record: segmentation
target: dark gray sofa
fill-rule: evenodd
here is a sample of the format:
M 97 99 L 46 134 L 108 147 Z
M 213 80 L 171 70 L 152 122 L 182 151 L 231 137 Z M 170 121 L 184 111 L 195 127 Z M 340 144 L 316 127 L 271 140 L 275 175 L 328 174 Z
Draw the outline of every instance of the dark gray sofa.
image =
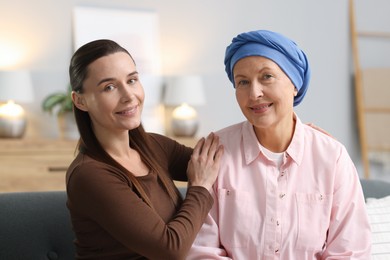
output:
M 71 227 L 70 218 L 66 204 L 66 193 L 63 191 L 55 191 L 51 192 L 32 192 L 10 193 L 0 193 L 0 260 L 41 260 L 45 259 L 52 260 L 66 260 L 75 259 L 75 251 L 73 243 L 74 235 Z
M 373 180 L 367 179 L 361 179 L 361 184 L 363 189 L 364 197 L 367 198 L 380 198 L 385 197 L 390 195 L 390 182 L 387 182 L 379 180 L 371 179 Z
M 67 260 L 74 259 L 75 251 L 73 243 L 74 236 L 71 226 L 69 214 L 65 204 L 66 202 L 66 193 L 63 191 L 54 191 L 50 192 L 35 192 L 13 193 L 0 193 L 0 260 L 33 260 L 50 259 Z M 362 180 L 363 191 L 366 197 L 373 197 L 378 198 L 390 195 L 390 183 L 374 180 Z M 179 190 L 184 194 L 185 188 Z

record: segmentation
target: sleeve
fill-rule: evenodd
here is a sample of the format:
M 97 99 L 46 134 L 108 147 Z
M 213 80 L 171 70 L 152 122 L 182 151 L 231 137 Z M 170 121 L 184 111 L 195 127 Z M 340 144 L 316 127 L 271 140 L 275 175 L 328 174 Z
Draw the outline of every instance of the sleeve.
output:
M 195 260 L 212 259 L 216 260 L 221 259 L 232 259 L 226 255 L 228 254 L 220 243 L 218 221 L 218 203 L 215 187 L 213 187 L 212 195 L 215 202 L 200 230 L 187 256 L 186 260 Z
M 187 167 L 193 151 L 194 149 L 181 144 L 174 140 L 162 135 L 156 134 L 150 134 L 151 138 L 152 144 L 154 148 L 155 154 L 158 158 L 157 159 L 163 166 L 163 167 L 167 169 L 171 175 L 172 179 L 178 181 L 188 181 L 187 172 Z
M 109 166 L 83 164 L 74 169 L 67 186 L 68 197 L 74 211 L 90 218 L 105 230 L 115 239 L 131 250 L 150 259 L 184 259 L 193 241 L 213 203 L 210 193 L 204 187 L 191 187 L 188 191 L 187 196 L 178 212 L 168 223 L 164 222 L 158 214 L 143 202 L 131 188 L 129 182 L 125 176 L 119 174 Z
M 350 259 L 358 259 L 365 260 L 370 259 L 371 243 L 371 231 L 365 206 L 365 202 L 357 171 L 345 148 L 342 147 L 340 155 L 336 164 L 335 173 L 336 173 L 331 218 L 328 233 L 327 244 L 322 259 L 331 259 L 347 257 Z

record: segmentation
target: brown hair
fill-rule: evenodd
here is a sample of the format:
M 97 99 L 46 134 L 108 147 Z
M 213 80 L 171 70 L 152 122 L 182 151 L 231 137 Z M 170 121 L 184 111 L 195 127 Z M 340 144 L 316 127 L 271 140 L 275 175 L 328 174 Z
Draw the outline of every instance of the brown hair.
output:
M 101 39 L 90 42 L 80 47 L 72 56 L 69 68 L 70 83 L 73 91 L 83 93 L 83 83 L 87 75 L 89 65 L 96 60 L 102 57 L 119 52 L 126 53 L 134 60 L 128 51 L 112 40 Z M 79 109 L 73 103 L 73 110 L 80 136 L 79 145 L 79 150 L 87 154 L 98 161 L 107 162 L 113 166 L 126 173 L 129 177 L 136 191 L 147 204 L 153 208 L 152 204 L 149 198 L 135 176 L 108 154 L 103 148 L 97 139 L 93 131 L 90 117 L 88 112 L 83 111 Z M 139 153 L 142 161 L 154 172 L 155 172 L 174 203 L 177 207 L 177 202 L 180 198 L 179 193 L 172 180 L 162 170 L 160 165 L 149 145 L 150 141 L 142 125 L 129 131 L 129 145 Z

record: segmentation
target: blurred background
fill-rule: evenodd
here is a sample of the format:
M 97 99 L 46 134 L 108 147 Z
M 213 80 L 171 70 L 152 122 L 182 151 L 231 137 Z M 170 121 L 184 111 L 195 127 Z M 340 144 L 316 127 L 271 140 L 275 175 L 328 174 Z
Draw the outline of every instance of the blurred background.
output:
M 74 9 L 78 7 L 87 7 L 153 13 L 157 20 L 155 30 L 156 61 L 159 67 L 153 74 L 162 81 L 145 80 L 146 100 L 150 95 L 158 103 L 164 104 L 162 91 L 159 87 L 171 76 L 197 75 L 203 80 L 204 100 L 197 108 L 199 127 L 195 137 L 200 137 L 224 127 L 245 120 L 235 100 L 234 90 L 225 73 L 223 61 L 225 49 L 233 37 L 242 32 L 259 29 L 265 29 L 279 32 L 294 40 L 307 54 L 312 70 L 311 83 L 305 99 L 295 110 L 303 122 L 312 123 L 324 129 L 345 145 L 357 167 L 360 175 L 363 176 L 355 106 L 353 57 L 352 52 L 348 1 L 333 0 L 319 1 L 305 0 L 283 1 L 245 0 L 241 1 L 223 0 L 202 0 L 194 1 L 166 0 L 162 1 L 148 0 L 139 1 L 131 0 L 15 0 L 11 1 L 0 0 L 0 70 L 29 70 L 33 87 L 34 101 L 25 104 L 29 125 L 23 138 L 60 138 L 56 116 L 42 110 L 42 101 L 53 92 L 66 91 L 69 82 L 68 73 L 69 60 L 75 49 Z M 390 32 L 390 19 L 387 14 L 390 9 L 390 2 L 386 0 L 377 0 L 365 1 L 361 0 L 356 2 L 356 27 Z M 375 66 L 390 66 L 390 50 L 381 48 L 390 44 L 389 40 L 373 46 L 365 42 L 360 45 L 362 52 L 360 58 L 362 67 Z M 390 179 L 388 166 L 381 164 L 373 167 L 372 177 Z M 143 23 L 130 24 L 122 23 L 118 27 L 143 30 Z M 151 119 L 151 131 L 166 133 L 167 126 L 157 127 Z M 156 85 L 159 89 L 152 89 Z

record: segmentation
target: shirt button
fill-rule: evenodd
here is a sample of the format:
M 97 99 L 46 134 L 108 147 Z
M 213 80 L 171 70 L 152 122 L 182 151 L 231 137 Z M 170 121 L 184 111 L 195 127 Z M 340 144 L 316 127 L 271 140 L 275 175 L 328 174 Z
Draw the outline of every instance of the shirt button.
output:
M 279 252 L 279 246 L 281 246 L 277 243 L 276 245 L 275 243 L 274 251 L 277 255 Z
M 284 193 L 282 193 L 278 196 L 282 199 L 284 198 L 286 194 Z

